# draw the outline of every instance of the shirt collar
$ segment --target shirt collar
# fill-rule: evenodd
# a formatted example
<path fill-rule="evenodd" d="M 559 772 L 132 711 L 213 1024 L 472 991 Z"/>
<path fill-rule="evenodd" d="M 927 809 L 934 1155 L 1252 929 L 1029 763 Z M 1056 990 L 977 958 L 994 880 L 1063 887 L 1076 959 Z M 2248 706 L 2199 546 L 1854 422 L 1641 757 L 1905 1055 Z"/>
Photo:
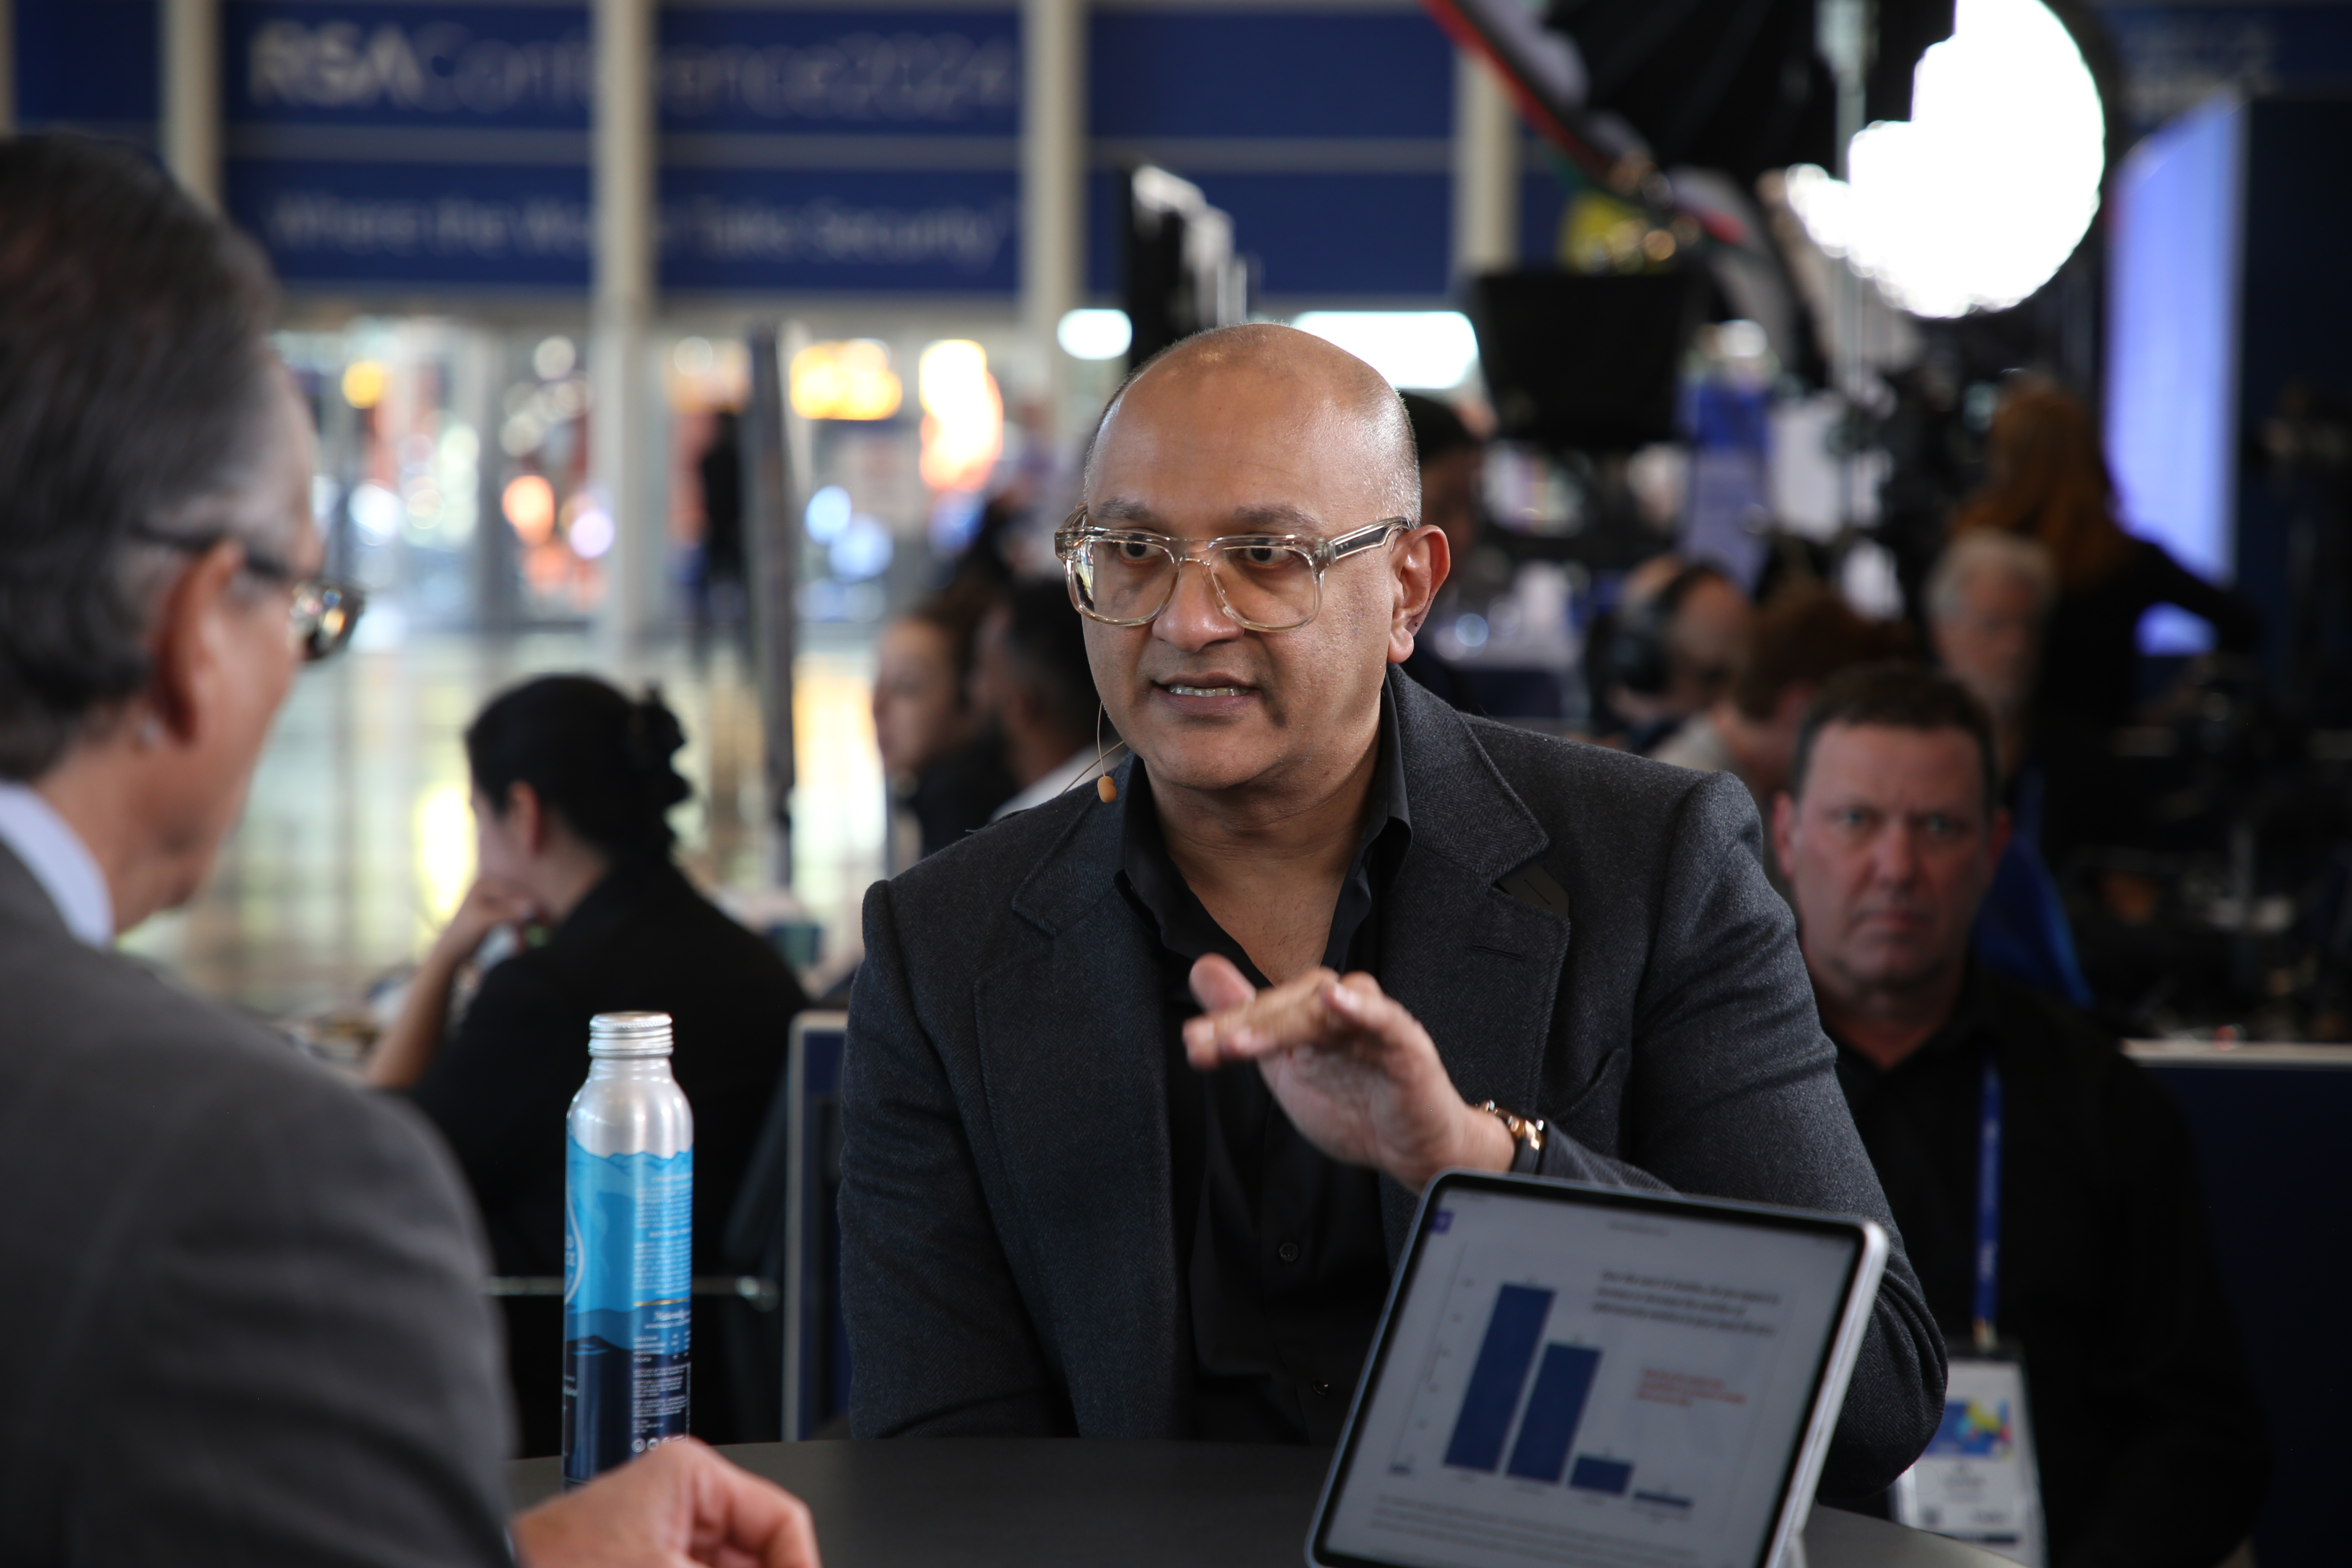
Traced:
<path fill-rule="evenodd" d="M 1882 1068 L 1824 1024 L 1824 1030 L 1839 1052 L 1841 1076 L 1865 1068 L 1872 1079 L 1900 1071 L 1914 1062 L 1931 1059 L 1972 1047 L 1993 1025 L 1987 991 L 1974 955 L 1967 957 L 1962 984 L 1948 1019 L 1916 1049 L 1887 1068 Z"/>
<path fill-rule="evenodd" d="M 116 934 L 110 891 L 97 861 L 70 826 L 34 788 L 18 782 L 0 782 L 0 838 L 43 889 L 69 932 L 84 944 L 101 949 L 111 947 Z"/>

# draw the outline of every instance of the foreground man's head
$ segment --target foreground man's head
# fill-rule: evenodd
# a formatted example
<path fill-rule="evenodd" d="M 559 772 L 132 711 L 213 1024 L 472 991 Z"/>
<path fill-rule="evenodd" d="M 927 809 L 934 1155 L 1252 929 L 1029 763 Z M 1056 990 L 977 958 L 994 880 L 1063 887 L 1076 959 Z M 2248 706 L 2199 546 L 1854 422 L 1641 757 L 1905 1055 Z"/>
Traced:
<path fill-rule="evenodd" d="M 1291 630 L 1255 630 L 1227 613 L 1204 567 L 1189 562 L 1178 570 L 1173 595 L 1147 625 L 1087 624 L 1089 658 L 1108 719 L 1148 765 L 1156 787 L 1285 796 L 1327 790 L 1365 758 L 1377 731 L 1380 690 L 1388 663 L 1403 660 L 1449 561 L 1442 532 L 1419 526 L 1419 479 L 1409 424 L 1396 393 L 1368 365 L 1323 341 L 1286 327 L 1253 324 L 1198 335 L 1146 365 L 1114 401 L 1093 444 L 1085 492 L 1087 522 L 1190 542 L 1244 534 L 1335 540 L 1392 520 L 1390 538 L 1328 564 L 1311 620 Z"/>
<path fill-rule="evenodd" d="M 0 778 L 40 784 L 107 866 L 118 929 L 192 895 L 236 817 L 256 761 L 302 653 L 289 635 L 289 616 L 321 553 L 310 517 L 311 423 L 267 340 L 276 292 L 257 249 L 132 155 L 67 141 L 0 142 Z"/>

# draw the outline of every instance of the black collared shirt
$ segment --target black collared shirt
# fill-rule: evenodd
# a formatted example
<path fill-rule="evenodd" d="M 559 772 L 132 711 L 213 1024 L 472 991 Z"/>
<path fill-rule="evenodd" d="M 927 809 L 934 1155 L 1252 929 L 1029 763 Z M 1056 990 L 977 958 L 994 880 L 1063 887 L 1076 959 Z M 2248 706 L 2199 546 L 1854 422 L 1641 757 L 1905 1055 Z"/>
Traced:
<path fill-rule="evenodd" d="M 1121 879 L 1123 892 L 1160 933 L 1162 950 L 1174 1210 L 1194 1357 L 1193 1435 L 1208 1440 L 1334 1443 L 1377 1323 L 1390 1273 L 1376 1172 L 1330 1161 L 1298 1134 L 1253 1066 L 1196 1072 L 1182 1050 L 1181 1024 L 1200 1012 L 1188 985 L 1192 963 L 1211 952 L 1229 957 L 1255 987 L 1268 984 L 1238 943 L 1213 920 L 1168 856 L 1141 761 L 1130 770 Z M 1339 895 L 1322 962 L 1335 971 L 1381 973 L 1381 905 L 1412 837 L 1393 710 L 1384 689 L 1376 770 L 1362 838 Z"/>
<path fill-rule="evenodd" d="M 2001 1199 L 1996 1320 L 2001 1335 L 2022 1348 L 2053 1563 L 2195 1565 L 2224 1558 L 2251 1526 L 2266 1466 L 2263 1426 L 2205 1234 L 2202 1194 L 2184 1121 L 2162 1086 L 2084 1019 L 2010 980 L 1977 969 L 1969 974 L 1949 1023 L 1889 1070 L 1838 1042 L 1838 1076 L 1928 1303 L 1956 1354 L 1967 1347 L 1973 1299 L 1979 1108 L 1986 1054 L 1999 1063 L 2002 1082 Z"/>

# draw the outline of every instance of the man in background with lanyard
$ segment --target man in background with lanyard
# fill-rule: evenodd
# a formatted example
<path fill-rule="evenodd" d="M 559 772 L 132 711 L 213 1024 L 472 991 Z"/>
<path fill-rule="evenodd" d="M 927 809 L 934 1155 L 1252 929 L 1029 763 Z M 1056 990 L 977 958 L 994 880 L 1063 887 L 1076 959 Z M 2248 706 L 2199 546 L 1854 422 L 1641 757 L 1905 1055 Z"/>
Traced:
<path fill-rule="evenodd" d="M 1952 1348 L 1949 1394 L 1940 1436 L 1885 1500 L 1895 1516 L 2035 1564 L 2215 1568 L 2247 1537 L 2267 1475 L 2267 1445 L 2206 1237 L 2201 1192 L 2184 1121 L 2162 1088 L 2083 1016 L 1969 962 L 1969 931 L 2010 830 L 1998 801 L 1990 719 L 1957 682 L 1927 669 L 1878 665 L 1827 683 L 1800 728 L 1790 791 L 1774 802 L 1773 826 L 1823 1025 L 1839 1049 L 1839 1078 L 1927 1296 Z"/>

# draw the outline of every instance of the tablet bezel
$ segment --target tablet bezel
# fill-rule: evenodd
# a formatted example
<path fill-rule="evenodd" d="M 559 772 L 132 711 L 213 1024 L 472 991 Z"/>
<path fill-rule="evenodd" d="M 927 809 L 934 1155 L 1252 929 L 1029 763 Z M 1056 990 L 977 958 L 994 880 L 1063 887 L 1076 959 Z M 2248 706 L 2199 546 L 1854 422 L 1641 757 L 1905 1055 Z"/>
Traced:
<path fill-rule="evenodd" d="M 1805 1521 L 1843 1394 L 1866 1330 L 1889 1248 L 1886 1231 L 1868 1219 L 1738 1201 L 1636 1191 L 1555 1179 L 1455 1169 L 1441 1173 L 1425 1189 L 1415 1215 L 1405 1258 L 1395 1274 L 1310 1526 L 1306 1552 L 1310 1568 L 1409 1568 L 1397 1563 L 1329 1552 L 1326 1542 L 1335 1501 L 1354 1461 L 1367 1395 L 1377 1384 L 1390 1355 L 1392 1321 L 1417 1275 L 1433 1216 L 1443 1196 L 1466 1188 L 1518 1197 L 1846 1237 L 1853 1242 L 1839 1311 L 1812 1371 L 1806 1420 L 1781 1478 L 1779 1503 L 1750 1568 L 1771 1568 Z"/>

